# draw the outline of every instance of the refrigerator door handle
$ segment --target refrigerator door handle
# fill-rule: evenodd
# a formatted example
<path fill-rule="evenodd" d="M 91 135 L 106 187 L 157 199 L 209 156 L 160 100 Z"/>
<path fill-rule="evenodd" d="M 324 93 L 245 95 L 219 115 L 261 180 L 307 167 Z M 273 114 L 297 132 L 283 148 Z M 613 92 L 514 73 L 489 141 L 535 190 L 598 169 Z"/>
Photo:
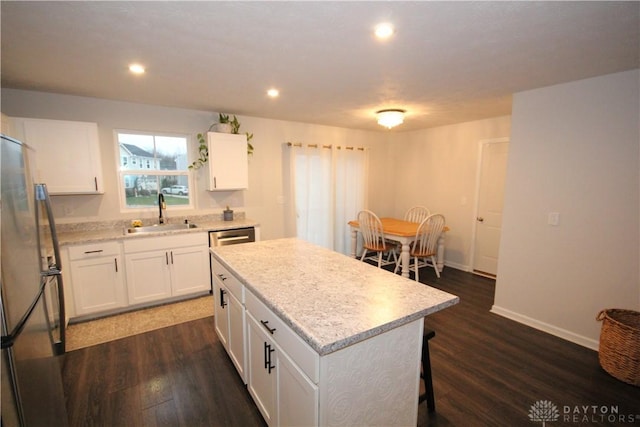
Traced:
<path fill-rule="evenodd" d="M 35 188 L 35 195 L 36 201 L 42 201 L 44 204 L 49 225 L 53 247 L 55 263 L 49 267 L 59 270 L 62 270 L 56 263 L 60 262 L 59 244 L 56 231 L 54 218 L 49 195 L 46 184 L 34 184 Z"/>
<path fill-rule="evenodd" d="M 29 307 L 25 312 L 22 317 L 11 332 L 1 337 L 1 343 L 0 345 L 1 349 L 12 347 L 18 337 L 21 333 L 35 308 L 42 297 L 48 280 L 44 277 L 42 277 L 39 290 L 36 296 Z"/>
<path fill-rule="evenodd" d="M 47 270 L 41 271 L 41 275 L 44 277 L 59 276 L 62 274 L 60 270 L 55 265 L 51 265 Z"/>
<path fill-rule="evenodd" d="M 35 190 L 35 199 L 44 203 L 50 231 L 54 256 L 54 261 L 49 265 L 47 270 L 41 273 L 46 276 L 56 276 L 56 284 L 58 299 L 58 312 L 59 338 L 59 342 L 53 343 L 57 354 L 61 354 L 65 352 L 65 339 L 66 317 L 64 291 L 63 281 L 61 272 L 59 243 L 55 226 L 55 221 L 49 195 L 46 184 L 34 184 Z M 36 221 L 39 221 L 39 216 L 36 211 Z M 36 224 L 39 228 L 39 223 Z"/>

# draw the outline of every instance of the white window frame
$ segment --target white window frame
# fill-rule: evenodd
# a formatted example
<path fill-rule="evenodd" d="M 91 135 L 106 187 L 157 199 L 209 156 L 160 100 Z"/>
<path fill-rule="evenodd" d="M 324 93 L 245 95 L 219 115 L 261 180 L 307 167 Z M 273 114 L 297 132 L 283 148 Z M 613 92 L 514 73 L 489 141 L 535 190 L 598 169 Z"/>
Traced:
<path fill-rule="evenodd" d="M 188 167 L 191 161 L 192 153 L 190 148 L 192 136 L 188 134 L 165 132 L 154 132 L 126 129 L 114 129 L 113 133 L 114 147 L 116 154 L 115 158 L 116 162 L 115 167 L 117 172 L 118 188 L 118 197 L 121 213 L 136 213 L 157 212 L 158 206 L 140 207 L 127 207 L 124 175 L 145 175 L 168 176 L 186 176 L 189 193 L 189 203 L 184 205 L 167 205 L 167 211 L 188 210 L 195 210 L 195 187 L 193 179 L 193 174 Z M 121 170 L 120 166 L 121 162 L 120 149 L 118 134 L 128 134 L 169 137 L 185 138 L 187 146 L 187 169 L 183 170 L 157 170 L 157 173 L 149 173 L 156 169 L 131 169 Z M 142 159 L 138 159 L 138 163 L 142 163 Z M 160 192 L 160 187 L 157 192 Z"/>

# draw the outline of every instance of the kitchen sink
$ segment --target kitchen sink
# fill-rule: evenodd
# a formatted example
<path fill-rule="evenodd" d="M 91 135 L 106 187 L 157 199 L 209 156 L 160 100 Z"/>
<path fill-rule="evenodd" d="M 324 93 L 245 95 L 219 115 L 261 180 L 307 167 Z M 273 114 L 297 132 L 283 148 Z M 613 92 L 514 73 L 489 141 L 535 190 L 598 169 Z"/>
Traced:
<path fill-rule="evenodd" d="M 125 229 L 125 234 L 149 233 L 169 231 L 180 230 L 186 230 L 190 229 L 197 228 L 196 224 L 189 223 L 187 224 L 168 224 L 156 225 L 140 227 L 133 227 Z"/>

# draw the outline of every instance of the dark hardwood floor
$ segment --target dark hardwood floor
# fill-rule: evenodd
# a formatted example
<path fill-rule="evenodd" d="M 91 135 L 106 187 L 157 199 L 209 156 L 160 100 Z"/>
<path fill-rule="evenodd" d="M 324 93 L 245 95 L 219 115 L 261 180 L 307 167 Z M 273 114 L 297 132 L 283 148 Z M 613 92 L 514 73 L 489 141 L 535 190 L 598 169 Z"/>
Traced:
<path fill-rule="evenodd" d="M 214 331 L 213 316 L 83 349 L 72 351 L 65 355 L 63 378 L 71 427 L 90 426 L 120 427 L 131 426 L 266 426 L 260 414 L 226 354 Z"/>
<path fill-rule="evenodd" d="M 429 316 L 425 320 L 425 326 L 436 331 L 436 336 L 430 342 L 431 361 L 436 402 L 436 414 L 428 414 L 424 402 L 419 409 L 419 425 L 438 426 L 542 426 L 542 421 L 533 422 L 529 417 L 529 411 L 538 401 L 549 401 L 558 409 L 559 417 L 548 426 L 611 426 L 640 424 L 640 389 L 613 378 L 600 367 L 597 352 L 488 312 L 494 301 L 495 281 L 446 267 L 441 279 L 437 279 L 432 269 L 421 269 L 420 276 L 422 282 L 459 296 L 460 304 Z M 619 411 L 617 416 L 608 417 L 615 408 Z"/>
<path fill-rule="evenodd" d="M 542 421 L 529 419 L 530 409 L 539 402 L 548 401 L 558 409 L 558 420 L 546 419 L 549 426 L 592 426 L 640 424 L 640 388 L 628 385 L 610 376 L 600 368 L 596 352 L 490 313 L 495 288 L 494 281 L 446 267 L 443 277 L 438 280 L 432 270 L 421 269 L 421 281 L 459 296 L 461 301 L 458 305 L 426 317 L 426 326 L 436 331 L 436 337 L 430 341 L 432 367 L 436 400 L 436 412 L 428 415 L 425 402 L 419 405 L 418 425 L 439 426 L 542 426 Z M 214 318 L 211 317 L 68 353 L 65 357 L 63 373 L 71 426 L 265 426 L 264 422 L 212 329 Z"/>

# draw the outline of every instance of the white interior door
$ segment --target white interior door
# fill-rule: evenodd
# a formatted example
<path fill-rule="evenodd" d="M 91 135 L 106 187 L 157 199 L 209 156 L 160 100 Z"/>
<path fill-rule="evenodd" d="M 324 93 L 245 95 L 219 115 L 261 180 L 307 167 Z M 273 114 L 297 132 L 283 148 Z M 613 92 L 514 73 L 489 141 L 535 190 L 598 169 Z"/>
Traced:
<path fill-rule="evenodd" d="M 482 142 L 482 149 L 478 194 L 478 199 L 473 265 L 474 273 L 496 277 L 497 271 L 498 255 L 500 239 L 505 180 L 509 146 L 508 138 Z"/>

